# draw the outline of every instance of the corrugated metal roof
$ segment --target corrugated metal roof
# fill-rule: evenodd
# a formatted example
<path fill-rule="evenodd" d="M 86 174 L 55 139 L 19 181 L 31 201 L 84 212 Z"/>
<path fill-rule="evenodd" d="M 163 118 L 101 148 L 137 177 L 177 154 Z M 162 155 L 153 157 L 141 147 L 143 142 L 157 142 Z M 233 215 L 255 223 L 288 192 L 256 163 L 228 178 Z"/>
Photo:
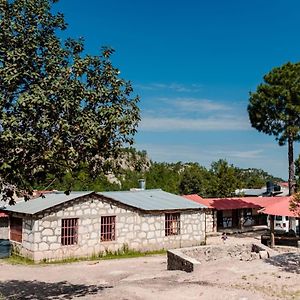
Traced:
<path fill-rule="evenodd" d="M 292 195 L 287 197 L 278 197 L 275 202 L 271 203 L 270 203 L 264 207 L 264 208 L 259 211 L 260 212 L 264 214 L 274 215 L 283 216 L 294 217 L 298 217 L 300 213 L 300 209 L 296 212 L 291 211 L 290 208 L 290 203 Z"/>
<path fill-rule="evenodd" d="M 22 201 L 18 202 L 14 205 L 5 207 L 6 208 L 1 208 L 2 211 L 6 211 L 13 212 L 28 214 L 35 214 L 42 211 L 55 206 L 58 205 L 62 204 L 71 200 L 88 195 L 94 193 L 89 191 L 88 191 L 86 192 L 71 192 L 70 195 L 67 195 L 62 192 L 57 192 L 46 194 L 45 193 L 44 198 L 41 197 L 29 200 L 30 201 Z"/>
<path fill-rule="evenodd" d="M 279 201 L 284 198 L 289 198 L 287 197 L 243 197 L 221 198 L 202 198 L 195 194 L 193 195 L 184 195 L 184 197 L 188 199 L 207 206 L 207 207 L 212 208 L 218 210 L 229 210 L 233 209 L 252 208 L 261 208 L 266 207 L 275 203 Z"/>
<path fill-rule="evenodd" d="M 206 208 L 206 206 L 187 200 L 182 197 L 157 189 L 156 190 L 152 189 L 153 190 L 142 190 L 126 191 L 104 192 L 96 193 L 99 195 L 110 198 L 126 205 L 140 209 L 148 211 L 167 210 L 195 209 Z"/>

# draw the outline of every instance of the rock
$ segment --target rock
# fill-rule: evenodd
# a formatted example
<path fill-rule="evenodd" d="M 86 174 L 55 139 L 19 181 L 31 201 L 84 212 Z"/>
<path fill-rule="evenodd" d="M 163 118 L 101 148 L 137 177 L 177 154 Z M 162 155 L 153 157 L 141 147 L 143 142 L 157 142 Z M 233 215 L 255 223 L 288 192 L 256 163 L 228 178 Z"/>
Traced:
<path fill-rule="evenodd" d="M 267 251 L 259 251 L 259 258 L 262 259 L 267 259 L 269 256 Z"/>

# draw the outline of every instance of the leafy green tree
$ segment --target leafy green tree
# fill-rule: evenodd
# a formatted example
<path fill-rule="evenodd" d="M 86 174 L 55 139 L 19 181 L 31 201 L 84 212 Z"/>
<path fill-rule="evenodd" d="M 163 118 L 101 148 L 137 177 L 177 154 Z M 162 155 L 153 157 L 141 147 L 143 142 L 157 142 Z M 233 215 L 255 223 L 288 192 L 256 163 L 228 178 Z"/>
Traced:
<path fill-rule="evenodd" d="M 180 162 L 173 164 L 163 163 L 159 163 L 155 162 L 157 163 L 153 163 L 148 172 L 146 172 L 146 184 L 147 188 L 160 188 L 168 192 L 179 194 L 179 185 L 181 178 L 182 164 Z"/>
<path fill-rule="evenodd" d="M 38 180 L 45 180 L 48 174 L 55 174 L 55 178 L 62 178 L 67 173 L 76 172 L 84 163 L 91 175 L 98 174 L 99 170 L 105 169 L 108 158 L 116 157 L 121 146 L 133 144 L 133 139 L 139 119 L 138 97 L 131 97 L 133 90 L 131 84 L 119 77 L 119 70 L 113 66 L 110 59 L 113 49 L 103 48 L 102 54 L 96 56 L 84 55 L 84 40 L 67 39 L 63 44 L 57 36 L 57 31 L 66 29 L 66 24 L 62 14 L 52 14 L 51 7 L 55 0 L 2 0 L 0 4 L 0 150 L 0 174 L 5 197 L 12 200 L 12 189 L 11 184 L 30 193 L 33 184 Z"/>
<path fill-rule="evenodd" d="M 229 165 L 226 160 L 221 159 L 217 161 L 212 163 L 210 171 L 212 175 L 210 183 L 210 192 L 211 196 L 216 197 L 231 197 L 235 195 L 235 190 L 241 186 L 241 183 L 238 178 L 236 170 L 233 165 Z"/>
<path fill-rule="evenodd" d="M 280 146 L 288 143 L 289 181 L 289 190 L 291 195 L 294 192 L 295 188 L 294 155 L 294 142 L 299 140 L 300 120 L 300 64 L 288 63 L 280 67 L 274 68 L 271 72 L 264 76 L 264 82 L 258 86 L 256 92 L 250 94 L 248 110 L 251 125 L 258 130 L 269 135 L 274 135 Z"/>
<path fill-rule="evenodd" d="M 197 194 L 203 197 L 205 197 L 209 196 L 210 184 L 211 177 L 212 177 L 209 171 L 204 167 L 203 167 L 196 163 L 191 163 L 186 165 L 184 170 L 182 173 L 182 178 L 179 186 L 180 194 L 186 194 L 184 195 L 193 194 Z"/>

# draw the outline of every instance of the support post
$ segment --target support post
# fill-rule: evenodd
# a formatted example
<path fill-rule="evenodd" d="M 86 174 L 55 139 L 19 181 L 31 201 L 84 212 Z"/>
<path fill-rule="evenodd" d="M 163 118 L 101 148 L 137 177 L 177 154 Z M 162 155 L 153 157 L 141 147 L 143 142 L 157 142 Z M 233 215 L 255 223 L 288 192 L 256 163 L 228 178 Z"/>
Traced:
<path fill-rule="evenodd" d="M 270 246 L 272 249 L 275 245 L 275 236 L 274 231 L 275 233 L 274 226 L 275 217 L 274 215 L 270 215 Z"/>

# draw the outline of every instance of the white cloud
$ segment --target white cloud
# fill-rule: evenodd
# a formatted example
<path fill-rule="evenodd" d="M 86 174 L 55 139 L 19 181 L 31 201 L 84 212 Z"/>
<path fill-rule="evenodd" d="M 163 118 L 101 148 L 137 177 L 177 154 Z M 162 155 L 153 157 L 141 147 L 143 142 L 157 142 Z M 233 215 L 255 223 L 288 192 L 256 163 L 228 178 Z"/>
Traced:
<path fill-rule="evenodd" d="M 207 99 L 186 98 L 174 98 L 173 103 L 176 107 L 181 109 L 187 112 L 192 112 L 199 111 L 197 112 L 210 111 L 224 111 L 232 109 L 229 106 L 219 102 Z"/>
<path fill-rule="evenodd" d="M 221 157 L 237 158 L 244 159 L 251 159 L 258 158 L 262 157 L 262 153 L 265 152 L 261 149 L 257 149 L 259 150 L 248 150 L 242 151 L 244 150 L 238 151 L 234 150 L 228 151 L 229 150 L 223 151 L 216 151 L 215 153 Z"/>
<path fill-rule="evenodd" d="M 169 90 L 177 92 L 198 92 L 202 89 L 202 85 L 198 84 L 193 84 L 187 85 L 189 84 L 183 84 L 177 83 L 173 82 L 175 83 L 168 83 L 170 84 L 163 83 L 159 83 L 139 84 L 135 84 L 135 87 L 138 88 L 145 90 L 154 90 L 152 91 L 161 90 Z"/>
<path fill-rule="evenodd" d="M 143 117 L 140 124 L 139 129 L 141 131 L 153 131 L 157 132 L 178 131 L 213 131 L 246 130 L 250 130 L 251 128 L 247 119 L 242 118 L 238 118 L 231 116 L 219 116 L 221 117 L 216 117 L 200 118 L 196 119 L 191 117 L 192 118 L 185 118 L 163 117 Z"/>

